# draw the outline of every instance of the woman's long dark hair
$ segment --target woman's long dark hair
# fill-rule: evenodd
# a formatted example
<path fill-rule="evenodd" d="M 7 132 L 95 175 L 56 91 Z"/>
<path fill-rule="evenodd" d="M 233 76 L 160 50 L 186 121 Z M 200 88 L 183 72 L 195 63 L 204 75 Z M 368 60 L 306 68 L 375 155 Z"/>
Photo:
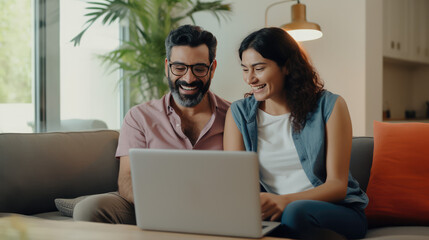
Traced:
<path fill-rule="evenodd" d="M 274 28 L 264 28 L 252 33 L 243 40 L 239 49 L 239 56 L 242 61 L 242 53 L 248 49 L 253 49 L 265 58 L 276 62 L 279 67 L 286 67 L 288 73 L 285 77 L 284 82 L 284 86 L 286 94 L 286 100 L 291 111 L 291 118 L 293 129 L 298 132 L 302 130 L 306 123 L 307 117 L 310 112 L 314 111 L 317 106 L 317 102 L 323 90 L 324 85 L 317 73 L 309 61 L 305 53 L 291 36 L 281 29 L 272 27 Z"/>

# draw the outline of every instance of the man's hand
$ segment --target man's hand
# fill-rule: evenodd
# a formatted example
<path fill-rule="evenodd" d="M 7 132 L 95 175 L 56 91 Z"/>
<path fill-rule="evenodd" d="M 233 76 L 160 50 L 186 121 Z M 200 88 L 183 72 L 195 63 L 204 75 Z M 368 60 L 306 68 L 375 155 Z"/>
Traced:
<path fill-rule="evenodd" d="M 124 157 L 120 157 L 120 167 L 118 179 L 118 188 L 119 194 L 131 203 L 134 203 L 132 187 L 131 175 L 130 164 L 129 156 L 122 156 Z"/>
<path fill-rule="evenodd" d="M 280 219 L 285 208 L 289 203 L 289 202 L 285 196 L 272 194 L 271 193 L 267 193 L 263 192 L 265 193 L 260 193 L 261 211 L 263 220 L 269 219 L 270 221 L 274 221 Z"/>

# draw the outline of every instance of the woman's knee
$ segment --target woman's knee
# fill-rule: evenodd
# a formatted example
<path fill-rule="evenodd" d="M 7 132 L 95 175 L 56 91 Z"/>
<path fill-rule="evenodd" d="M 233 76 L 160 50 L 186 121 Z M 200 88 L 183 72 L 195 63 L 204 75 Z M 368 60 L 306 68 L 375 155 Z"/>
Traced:
<path fill-rule="evenodd" d="M 328 233 L 333 236 L 336 235 L 342 238 L 342 236 L 364 236 L 366 231 L 366 220 L 360 216 L 355 210 L 342 206 L 331 203 L 321 201 L 309 200 L 300 200 L 291 203 L 286 207 L 282 215 L 281 223 L 289 231 L 299 235 L 300 236 L 311 236 L 312 233 L 322 234 L 323 233 Z M 342 216 L 347 216 L 347 220 L 342 219 Z M 361 231 L 361 225 L 364 229 Z"/>
<path fill-rule="evenodd" d="M 317 219 L 313 218 L 311 213 L 314 205 L 316 201 L 310 200 L 298 200 L 300 201 L 295 201 L 287 205 L 282 215 L 281 223 L 285 225 L 289 228 L 295 231 L 304 231 L 309 228 L 317 227 Z"/>

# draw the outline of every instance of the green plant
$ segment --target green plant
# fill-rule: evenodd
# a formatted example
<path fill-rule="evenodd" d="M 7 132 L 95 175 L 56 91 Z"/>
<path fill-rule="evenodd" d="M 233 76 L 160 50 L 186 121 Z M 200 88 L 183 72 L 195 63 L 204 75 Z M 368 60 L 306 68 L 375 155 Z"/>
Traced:
<path fill-rule="evenodd" d="M 79 44 L 83 35 L 97 19 L 102 19 L 102 23 L 106 25 L 118 20 L 127 23 L 127 27 L 129 35 L 127 40 L 122 42 L 121 46 L 117 49 L 108 53 L 102 57 L 103 61 L 110 64 L 115 69 L 119 68 L 123 70 L 123 75 L 120 80 L 127 81 L 130 87 L 129 99 L 131 107 L 132 106 L 151 99 L 160 97 L 168 91 L 168 84 L 164 75 L 164 67 L 165 51 L 164 42 L 170 31 L 179 26 L 180 21 L 189 18 L 195 25 L 194 14 L 198 12 L 207 11 L 213 14 L 220 23 L 220 16 L 225 17 L 231 10 L 230 4 L 222 4 L 223 0 L 208 1 L 192 0 L 104 0 L 97 2 L 88 2 L 89 6 L 86 8 L 91 11 L 85 15 L 91 18 L 86 22 L 86 27 L 72 40 L 75 46 Z"/>

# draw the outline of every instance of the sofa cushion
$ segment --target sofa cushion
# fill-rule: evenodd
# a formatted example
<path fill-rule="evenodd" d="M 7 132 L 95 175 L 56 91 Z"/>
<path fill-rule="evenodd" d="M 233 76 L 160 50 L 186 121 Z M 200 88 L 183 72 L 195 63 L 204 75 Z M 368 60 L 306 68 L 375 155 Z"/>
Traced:
<path fill-rule="evenodd" d="M 429 124 L 421 123 L 388 123 L 374 122 L 374 157 L 367 192 L 370 200 L 366 212 L 370 226 L 391 225 L 425 225 L 429 224 L 429 181 L 427 180 L 429 171 Z"/>
<path fill-rule="evenodd" d="M 370 170 L 372 165 L 373 153 L 373 146 L 374 142 L 373 137 L 353 137 L 351 155 L 350 166 L 350 170 L 352 175 L 359 183 L 362 190 L 366 191 L 370 175 Z"/>
<path fill-rule="evenodd" d="M 398 226 L 394 227 L 387 227 L 375 228 L 369 229 L 366 235 L 365 239 L 378 240 L 424 240 L 428 239 L 429 233 L 429 227 L 423 226 Z"/>
<path fill-rule="evenodd" d="M 0 134 L 0 212 L 9 212 L 25 214 L 29 215 L 57 210 L 54 203 L 54 198 L 74 198 L 80 196 L 115 191 L 117 190 L 117 179 L 119 167 L 119 162 L 115 157 L 119 132 L 111 130 L 103 130 L 101 131 L 57 133 L 42 133 L 30 134 L 10 133 Z"/>
<path fill-rule="evenodd" d="M 55 204 L 57 208 L 61 215 L 69 217 L 73 217 L 73 213 L 75 205 L 82 200 L 88 196 L 80 196 L 80 197 L 69 199 L 59 198 L 55 199 Z"/>

